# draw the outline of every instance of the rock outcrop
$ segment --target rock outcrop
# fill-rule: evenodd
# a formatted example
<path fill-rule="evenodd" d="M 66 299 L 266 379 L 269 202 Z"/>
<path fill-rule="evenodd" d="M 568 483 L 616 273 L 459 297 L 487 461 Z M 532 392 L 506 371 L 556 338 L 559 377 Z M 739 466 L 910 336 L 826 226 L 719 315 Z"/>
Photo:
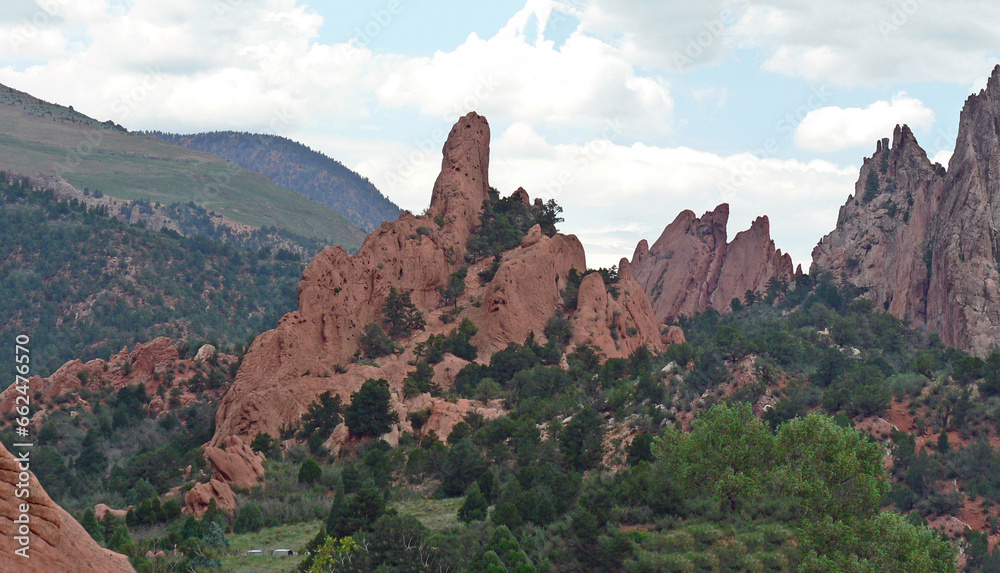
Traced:
<path fill-rule="evenodd" d="M 253 452 L 250 447 L 242 442 L 238 436 L 228 436 L 223 441 L 224 449 L 208 446 L 204 447 L 204 454 L 213 467 L 213 479 L 240 487 L 249 488 L 257 484 L 265 473 L 262 463 L 264 459 L 263 454 Z"/>
<path fill-rule="evenodd" d="M 995 168 L 1000 162 L 1000 66 L 996 67 L 984 90 L 967 98 L 961 115 L 955 151 L 948 169 L 931 163 L 907 126 L 896 126 L 891 143 L 887 138 L 878 143 L 874 155 L 864 161 L 854 193 L 841 209 L 836 229 L 822 239 L 813 252 L 814 267 L 832 272 L 837 277 L 864 288 L 877 305 L 896 316 L 939 333 L 943 342 L 981 356 L 1000 346 L 1000 175 Z"/>
<path fill-rule="evenodd" d="M 479 329 L 473 340 L 482 362 L 488 362 L 490 354 L 511 342 L 522 343 L 532 334 L 543 340 L 544 326 L 562 304 L 570 270 L 586 271 L 584 249 L 575 235 L 546 235 L 538 225 L 528 231 L 519 245 L 503 254 L 493 278 L 483 285 L 478 273 L 489 268 L 493 260 L 466 261 L 466 241 L 479 225 L 483 202 L 488 199 L 489 129 L 486 119 L 472 112 L 457 122 L 443 148 L 442 172 L 436 181 L 427 215 L 418 217 L 405 213 L 396 222 L 388 222 L 368 236 L 357 255 L 351 256 L 338 246 L 323 250 L 306 267 L 299 288 L 299 309 L 284 316 L 276 328 L 259 336 L 246 354 L 233 385 L 221 401 L 217 416 L 216 434 L 207 446 L 218 447 L 230 436 L 239 436 L 245 444 L 261 431 L 277 437 L 282 425 L 293 425 L 323 391 L 337 393 L 346 404 L 367 378 L 385 379 L 389 382 L 392 408 L 399 414 L 400 424 L 384 437 L 392 443 L 402 431 L 412 431 L 407 412 L 430 410 L 423 430 L 432 429 L 442 437 L 470 410 L 489 418 L 501 414 L 503 409 L 462 400 L 456 405 L 428 395 L 406 398 L 402 383 L 416 361 L 415 346 L 434 334 L 447 334 L 465 317 Z M 617 299 L 600 287 L 582 289 L 579 299 L 604 330 L 591 339 L 608 356 L 624 356 L 641 344 L 660 347 L 660 335 L 652 320 L 639 317 L 650 305 L 641 289 L 626 270 Z M 411 293 L 412 301 L 427 319 L 427 328 L 400 342 L 401 352 L 372 361 L 355 361 L 363 328 L 381 319 L 382 305 L 392 287 Z M 439 288 L 447 285 L 454 272 L 468 265 L 464 292 L 453 309 L 442 308 Z M 448 354 L 435 368 L 435 382 L 447 389 L 466 361 Z M 350 448 L 353 439 L 344 429 L 328 445 L 332 449 Z M 531 205 L 527 191 L 520 189 L 513 194 L 523 205 Z M 442 315 L 452 309 L 458 314 L 445 325 Z M 619 336 L 613 340 L 609 324 Z"/>
<path fill-rule="evenodd" d="M 790 256 L 776 249 L 769 233 L 769 222 L 766 216 L 757 218 L 748 230 L 738 233 L 731 243 L 727 243 L 728 204 L 723 203 L 698 219 L 690 209 L 683 211 L 669 224 L 651 248 L 644 239 L 636 247 L 631 263 L 635 279 L 648 296 L 658 322 L 671 321 L 682 315 L 691 316 L 711 307 L 721 311 L 728 309 L 732 298 L 743 298 L 746 292 L 763 290 L 772 278 L 790 280 L 795 276 Z"/>
<path fill-rule="evenodd" d="M 182 511 L 185 515 L 192 515 L 200 519 L 208 508 L 212 499 L 216 499 L 216 505 L 219 509 L 233 514 L 235 510 L 235 496 L 228 483 L 213 478 L 208 483 L 198 483 L 187 492 L 184 497 L 185 504 Z"/>
<path fill-rule="evenodd" d="M 22 470 L 19 461 L 0 443 L 0 570 L 30 573 L 118 573 L 135 572 L 126 556 L 101 548 L 72 516 L 51 500 L 32 472 Z M 26 538 L 27 559 L 14 552 L 23 547 L 17 537 Z M 31 497 L 17 496 L 19 490 L 26 491 Z M 27 513 L 22 513 L 22 504 L 26 505 Z M 24 519 L 28 520 L 26 524 L 17 523 Z M 27 530 L 27 535 L 22 529 L 22 524 Z"/>

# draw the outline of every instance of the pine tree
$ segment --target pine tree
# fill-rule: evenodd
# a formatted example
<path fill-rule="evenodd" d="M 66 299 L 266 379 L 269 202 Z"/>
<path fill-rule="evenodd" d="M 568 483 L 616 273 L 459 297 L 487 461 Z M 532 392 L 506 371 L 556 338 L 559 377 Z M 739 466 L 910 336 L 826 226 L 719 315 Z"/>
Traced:
<path fill-rule="evenodd" d="M 483 521 L 487 518 L 488 503 L 481 491 L 478 483 L 473 482 L 467 491 L 465 499 L 458 511 L 458 516 L 459 520 L 465 523 L 470 523 L 473 521 Z"/>
<path fill-rule="evenodd" d="M 96 518 L 96 514 L 92 508 L 88 508 L 84 513 L 81 522 L 80 522 L 83 527 L 97 543 L 102 544 L 104 543 L 103 527 L 101 527 Z"/>

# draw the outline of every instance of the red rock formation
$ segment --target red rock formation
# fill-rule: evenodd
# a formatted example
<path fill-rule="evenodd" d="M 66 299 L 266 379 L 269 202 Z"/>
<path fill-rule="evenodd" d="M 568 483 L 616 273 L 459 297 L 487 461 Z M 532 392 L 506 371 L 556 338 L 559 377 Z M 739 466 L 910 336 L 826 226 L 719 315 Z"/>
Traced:
<path fill-rule="evenodd" d="M 282 318 L 277 328 L 258 336 L 245 357 L 234 384 L 219 405 L 215 435 L 208 445 L 218 447 L 227 436 L 240 436 L 245 443 L 262 431 L 276 437 L 282 424 L 294 424 L 324 390 L 339 394 L 346 404 L 367 378 L 388 379 L 393 404 L 402 424 L 385 437 L 391 441 L 410 428 L 405 415 L 422 407 L 402 395 L 403 378 L 412 370 L 413 347 L 433 334 L 449 333 L 462 318 L 470 318 L 479 330 L 473 341 L 479 349 L 480 360 L 488 361 L 490 353 L 512 342 L 523 343 L 530 333 L 541 339 L 546 323 L 560 305 L 570 268 L 583 272 L 587 267 L 582 246 L 575 236 L 545 236 L 537 226 L 526 234 L 520 246 L 504 254 L 492 281 L 484 287 L 476 274 L 491 262 L 482 260 L 471 267 L 459 305 L 464 307 L 453 324 L 442 325 L 439 287 L 445 285 L 464 260 L 465 242 L 478 224 L 483 201 L 488 198 L 489 128 L 484 118 L 473 113 L 459 119 L 444 147 L 443 171 L 436 182 L 427 216 L 415 217 L 407 213 L 370 234 L 355 257 L 336 247 L 323 250 L 306 268 L 299 289 L 299 309 Z M 352 362 L 363 327 L 381 318 L 381 306 L 391 287 L 412 292 L 412 300 L 428 318 L 427 330 L 403 341 L 403 353 L 378 359 L 374 365 Z M 629 276 L 618 301 L 599 292 L 581 299 L 607 317 L 621 316 L 621 342 L 599 341 L 608 356 L 619 356 L 644 343 L 656 347 L 660 344 L 658 329 L 637 318 L 648 301 Z M 437 383 L 447 388 L 465 361 L 451 357 L 434 369 Z M 446 422 L 436 422 L 433 414 L 430 426 L 445 429 L 457 417 L 449 414 Z M 531 204 L 527 192 L 521 189 L 514 194 L 522 203 Z M 350 436 L 341 436 L 331 447 L 348 446 Z M 451 406 L 434 405 L 450 412 Z"/>
<path fill-rule="evenodd" d="M 254 487 L 263 477 L 265 472 L 262 463 L 264 459 L 263 454 L 256 453 L 237 436 L 228 436 L 223 441 L 224 449 L 208 446 L 204 447 L 204 454 L 213 467 L 213 473 L 212 478 L 230 484 L 245 488 Z"/>
<path fill-rule="evenodd" d="M 184 498 L 185 504 L 181 512 L 186 515 L 192 515 L 200 519 L 208 508 L 212 499 L 216 499 L 216 506 L 221 510 L 226 511 L 231 514 L 235 512 L 235 496 L 228 484 L 213 478 L 207 483 L 199 483 L 186 493 Z"/>
<path fill-rule="evenodd" d="M 727 310 L 733 297 L 742 299 L 747 290 L 761 291 L 773 276 L 790 281 L 794 276 L 794 268 L 790 257 L 775 248 L 769 234 L 769 223 L 766 216 L 758 218 L 748 230 L 737 234 L 732 243 L 727 243 L 728 204 L 723 203 L 699 219 L 689 210 L 682 211 L 650 248 L 644 239 L 637 245 L 631 263 L 635 278 L 649 297 L 658 322 L 671 321 L 682 315 L 690 316 L 712 307 L 722 311 Z"/>
<path fill-rule="evenodd" d="M 471 111 L 454 125 L 444 146 L 441 172 L 435 182 L 428 214 L 443 217 L 447 228 L 454 230 L 460 237 L 468 237 L 473 229 L 477 227 L 483 201 L 489 198 L 489 184 L 488 180 L 490 129 L 486 118 Z"/>
<path fill-rule="evenodd" d="M 571 346 L 582 343 L 598 347 L 607 358 L 626 357 L 642 345 L 657 349 L 661 347 L 661 338 L 650 301 L 633 275 L 630 263 L 624 257 L 618 265 L 618 283 L 613 286 L 618 295 L 609 292 L 600 273 L 590 273 L 583 278 L 579 289 L 577 309 L 572 317 L 573 335 Z"/>
<path fill-rule="evenodd" d="M 1000 346 L 1000 215 L 1000 175 L 994 167 L 1000 163 L 1000 134 L 995 127 L 1000 121 L 1000 66 L 995 67 L 985 89 L 967 99 L 960 118 L 956 147 L 947 172 L 939 165 L 932 165 L 906 125 L 895 129 L 891 146 L 887 138 L 878 144 L 875 154 L 863 164 L 855 193 L 841 209 L 836 229 L 821 240 L 813 253 L 813 264 L 868 290 L 867 296 L 896 316 L 938 332 L 944 342 L 981 356 Z"/>
<path fill-rule="evenodd" d="M 105 516 L 109 513 L 115 517 L 124 518 L 126 517 L 128 509 L 114 509 L 102 503 L 98 503 L 93 508 L 95 513 L 96 519 L 100 522 L 104 520 Z M 129 506 L 130 509 L 133 506 Z"/>
<path fill-rule="evenodd" d="M 473 342 L 483 351 L 490 352 L 505 348 L 509 342 L 523 343 L 531 332 L 541 337 L 546 323 L 562 302 L 561 291 L 566 288 L 569 269 L 574 268 L 581 272 L 586 269 L 585 255 L 582 245 L 574 235 L 559 235 L 549 237 L 542 234 L 539 226 L 535 225 L 527 234 L 520 247 L 505 254 L 498 270 L 483 295 L 482 306 L 469 314 L 480 329 Z"/>
<path fill-rule="evenodd" d="M 27 488 L 18 484 L 23 483 L 19 461 L 0 443 L 0 571 L 35 573 L 117 573 L 134 572 L 126 556 L 101 548 L 74 518 L 50 499 L 32 472 L 27 471 Z M 21 504 L 27 504 L 27 536 L 23 534 L 17 521 L 22 517 Z M 28 559 L 14 553 L 22 547 L 16 537 L 27 537 Z M 26 499 L 16 496 L 17 490 L 26 490 L 31 495 Z"/>

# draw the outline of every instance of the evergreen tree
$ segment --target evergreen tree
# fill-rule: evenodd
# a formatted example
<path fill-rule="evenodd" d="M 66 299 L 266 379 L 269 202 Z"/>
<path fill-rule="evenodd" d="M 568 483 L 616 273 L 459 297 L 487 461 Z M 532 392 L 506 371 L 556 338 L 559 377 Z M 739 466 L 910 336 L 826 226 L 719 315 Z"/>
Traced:
<path fill-rule="evenodd" d="M 488 504 L 486 499 L 481 492 L 479 484 L 474 481 L 467 491 L 465 499 L 458 511 L 458 516 L 459 520 L 465 523 L 469 523 L 473 521 L 481 521 L 485 520 L 487 516 Z"/>
<path fill-rule="evenodd" d="M 393 424 L 399 423 L 398 414 L 391 408 L 388 381 L 384 379 L 368 379 L 357 392 L 351 395 L 351 404 L 345 409 L 345 422 L 352 435 L 364 437 L 376 437 L 386 433 L 391 429 Z"/>
<path fill-rule="evenodd" d="M 102 544 L 104 543 L 103 529 L 98 522 L 93 508 L 88 508 L 84 513 L 80 523 L 82 527 L 86 530 L 97 543 Z"/>
<path fill-rule="evenodd" d="M 400 292 L 392 286 L 383 306 L 383 312 L 385 319 L 389 326 L 388 331 L 389 336 L 396 339 L 409 337 L 414 330 L 424 330 L 426 323 L 423 315 L 412 302 L 410 291 Z"/>
<path fill-rule="evenodd" d="M 301 483 L 313 484 L 317 482 L 322 475 L 322 471 L 317 462 L 313 458 L 309 458 L 302 463 L 298 475 L 298 481 Z"/>

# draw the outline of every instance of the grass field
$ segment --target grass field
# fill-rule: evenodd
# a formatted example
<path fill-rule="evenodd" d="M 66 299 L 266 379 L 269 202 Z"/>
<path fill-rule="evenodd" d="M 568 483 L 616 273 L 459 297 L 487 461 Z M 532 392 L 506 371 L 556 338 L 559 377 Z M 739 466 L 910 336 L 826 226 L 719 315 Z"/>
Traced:
<path fill-rule="evenodd" d="M 43 102 L 29 95 L 0 86 L 0 169 L 31 176 L 60 176 L 80 191 L 85 188 L 124 200 L 142 199 L 163 204 L 192 202 L 233 220 L 257 227 L 273 226 L 347 247 L 356 247 L 364 240 L 364 233 L 338 214 L 298 193 L 279 187 L 265 177 L 237 166 L 219 157 L 172 145 L 148 136 L 128 133 L 111 124 L 99 122 L 69 108 Z"/>
<path fill-rule="evenodd" d="M 264 529 L 258 532 L 229 536 L 230 554 L 222 559 L 222 571 L 240 573 L 248 572 L 261 573 L 285 573 L 297 570 L 297 566 L 304 558 L 300 553 L 301 549 L 314 537 L 321 526 L 321 521 L 313 521 Z M 270 551 L 279 548 L 293 549 L 298 554 L 293 556 L 271 556 Z M 246 552 L 251 549 L 262 549 L 264 556 L 247 556 Z"/>

